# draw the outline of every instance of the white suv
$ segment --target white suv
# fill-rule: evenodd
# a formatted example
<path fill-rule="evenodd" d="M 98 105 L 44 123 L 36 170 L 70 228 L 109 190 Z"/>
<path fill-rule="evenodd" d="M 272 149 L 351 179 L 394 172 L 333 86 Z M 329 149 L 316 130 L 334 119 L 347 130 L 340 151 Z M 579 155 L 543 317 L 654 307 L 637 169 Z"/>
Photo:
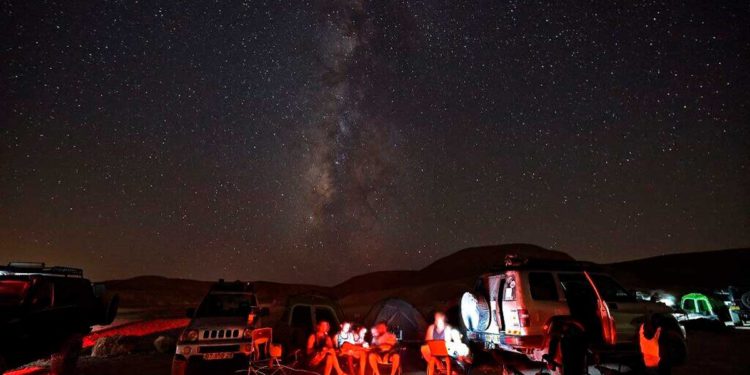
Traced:
<path fill-rule="evenodd" d="M 462 323 L 469 340 L 480 344 L 486 349 L 496 349 L 520 352 L 535 361 L 549 360 L 560 353 L 550 353 L 557 348 L 555 340 L 566 327 L 576 327 L 585 338 L 588 351 L 594 352 L 600 360 L 607 356 L 628 357 L 632 360 L 639 355 L 638 342 L 639 327 L 647 315 L 659 315 L 663 325 L 669 329 L 676 331 L 684 345 L 684 330 L 679 326 L 666 305 L 638 300 L 608 275 L 596 271 L 592 264 L 576 262 L 552 262 L 523 260 L 513 257 L 508 259 L 503 269 L 481 276 L 476 293 L 465 293 L 461 302 Z"/>

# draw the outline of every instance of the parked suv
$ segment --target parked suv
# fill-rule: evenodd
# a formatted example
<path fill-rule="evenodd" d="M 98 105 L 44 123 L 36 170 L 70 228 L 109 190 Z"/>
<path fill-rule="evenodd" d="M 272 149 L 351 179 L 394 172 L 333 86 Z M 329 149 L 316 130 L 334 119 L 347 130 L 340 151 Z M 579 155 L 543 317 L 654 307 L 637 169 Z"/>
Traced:
<path fill-rule="evenodd" d="M 253 284 L 242 282 L 225 282 L 221 280 L 213 285 L 197 309 L 189 309 L 187 313 L 191 320 L 178 339 L 176 351 L 172 365 L 172 375 L 198 373 L 217 373 L 224 372 L 232 374 L 237 370 L 247 368 L 253 350 L 252 333 L 254 329 L 261 326 L 261 319 L 269 313 L 267 308 L 259 308 Z"/>
<path fill-rule="evenodd" d="M 324 320 L 330 323 L 331 329 L 329 333 L 333 335 L 338 332 L 343 316 L 340 309 L 334 300 L 326 296 L 314 294 L 302 294 L 300 295 L 290 296 L 287 301 L 286 307 L 281 319 L 277 321 L 274 327 L 274 332 L 278 333 L 276 336 L 290 353 L 296 349 L 304 349 L 306 345 L 308 336 L 313 333 L 317 323 Z"/>
<path fill-rule="evenodd" d="M 505 265 L 496 271 L 479 277 L 476 293 L 465 293 L 461 302 L 462 322 L 467 338 L 489 350 L 505 350 L 523 353 L 533 361 L 545 361 L 554 365 L 564 365 L 559 340 L 562 336 L 571 337 L 578 334 L 587 347 L 579 353 L 593 352 L 598 360 L 605 361 L 616 357 L 618 362 L 636 361 L 640 355 L 638 344 L 640 326 L 646 316 L 657 316 L 664 330 L 674 331 L 680 342 L 684 346 L 685 332 L 670 313 L 670 309 L 664 304 L 641 301 L 622 287 L 613 279 L 590 264 L 578 262 L 551 262 L 527 260 L 516 257 L 508 257 Z"/>
<path fill-rule="evenodd" d="M 112 322 L 117 312 L 118 297 L 105 298 L 103 285 L 93 284 L 83 277 L 83 270 L 67 267 L 47 267 L 44 263 L 14 262 L 0 268 L 0 373 L 31 361 L 53 355 L 53 366 L 58 364 L 67 368 L 75 365 L 82 343 L 83 336 L 89 333 L 93 325 L 106 325 Z"/>

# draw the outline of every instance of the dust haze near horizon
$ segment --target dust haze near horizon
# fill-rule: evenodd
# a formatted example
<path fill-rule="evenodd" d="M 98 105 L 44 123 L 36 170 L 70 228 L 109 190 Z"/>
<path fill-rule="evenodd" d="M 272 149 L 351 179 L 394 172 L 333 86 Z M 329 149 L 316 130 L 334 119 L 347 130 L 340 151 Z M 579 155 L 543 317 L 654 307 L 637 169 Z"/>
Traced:
<path fill-rule="evenodd" d="M 357 274 L 386 269 L 417 269 L 462 248 L 491 244 L 529 243 L 566 252 L 582 260 L 609 262 L 673 253 L 748 247 L 750 243 L 750 90 L 750 31 L 750 9 L 740 4 L 677 4 L 654 1 L 638 4 L 572 4 L 500 2 L 387 2 L 330 0 L 207 4 L 203 1 L 130 3 L 7 2 L 1 12 L 3 63 L 0 70 L 0 260 L 35 260 L 82 267 L 95 280 L 151 274 L 209 280 L 219 277 L 333 284 Z"/>

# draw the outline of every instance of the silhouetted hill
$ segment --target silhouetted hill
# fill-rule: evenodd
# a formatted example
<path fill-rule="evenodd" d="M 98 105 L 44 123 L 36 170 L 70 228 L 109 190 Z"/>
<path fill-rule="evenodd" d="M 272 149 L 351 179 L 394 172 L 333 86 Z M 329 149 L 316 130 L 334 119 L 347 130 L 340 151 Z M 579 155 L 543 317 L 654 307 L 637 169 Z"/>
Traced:
<path fill-rule="evenodd" d="M 418 271 L 380 271 L 356 276 L 334 287 L 336 294 L 341 297 L 354 293 L 359 293 L 368 291 L 389 289 L 462 279 L 469 277 L 474 278 L 496 266 L 502 265 L 507 254 L 518 254 L 529 258 L 540 259 L 573 260 L 570 256 L 563 252 L 545 249 L 538 246 L 527 244 L 508 244 L 502 245 L 475 247 L 463 249 L 445 257 L 439 259 Z"/>
<path fill-rule="evenodd" d="M 750 286 L 750 272 L 748 268 L 750 264 L 750 248 L 666 255 L 606 265 L 610 272 L 626 286 L 633 288 L 664 289 L 668 288 L 680 290 L 690 289 L 723 288 L 729 285 L 735 285 Z"/>
<path fill-rule="evenodd" d="M 353 277 L 334 287 L 280 283 L 260 281 L 256 283 L 259 301 L 267 305 L 282 307 L 289 295 L 311 293 L 327 295 L 338 298 L 344 308 L 358 315 L 365 314 L 367 309 L 379 300 L 388 297 L 404 298 L 421 307 L 444 306 L 459 296 L 461 291 L 471 287 L 477 276 L 503 263 L 506 255 L 511 253 L 533 258 L 573 260 L 565 253 L 527 244 L 510 244 L 467 248 L 437 260 L 420 270 L 384 271 L 370 273 Z M 746 270 L 750 262 L 750 249 L 727 250 L 668 255 L 604 265 L 610 272 L 628 288 L 663 289 L 682 291 L 725 287 L 729 285 L 750 285 L 750 273 Z M 143 276 L 125 280 L 106 281 L 108 291 L 121 294 L 123 307 L 151 308 L 179 308 L 196 305 L 208 290 L 212 282 L 178 279 L 172 279 L 156 276 Z"/>

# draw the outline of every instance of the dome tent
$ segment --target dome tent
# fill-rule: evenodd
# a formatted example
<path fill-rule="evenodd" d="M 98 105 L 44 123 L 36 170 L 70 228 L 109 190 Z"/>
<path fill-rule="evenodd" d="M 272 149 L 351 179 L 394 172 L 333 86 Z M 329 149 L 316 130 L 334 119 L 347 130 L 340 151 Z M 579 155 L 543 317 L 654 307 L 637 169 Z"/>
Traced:
<path fill-rule="evenodd" d="M 389 298 L 380 301 L 373 306 L 363 322 L 369 327 L 380 321 L 385 321 L 391 330 L 398 335 L 402 341 L 419 341 L 423 340 L 427 325 L 426 321 L 422 315 L 414 306 L 402 299 L 394 298 Z"/>

